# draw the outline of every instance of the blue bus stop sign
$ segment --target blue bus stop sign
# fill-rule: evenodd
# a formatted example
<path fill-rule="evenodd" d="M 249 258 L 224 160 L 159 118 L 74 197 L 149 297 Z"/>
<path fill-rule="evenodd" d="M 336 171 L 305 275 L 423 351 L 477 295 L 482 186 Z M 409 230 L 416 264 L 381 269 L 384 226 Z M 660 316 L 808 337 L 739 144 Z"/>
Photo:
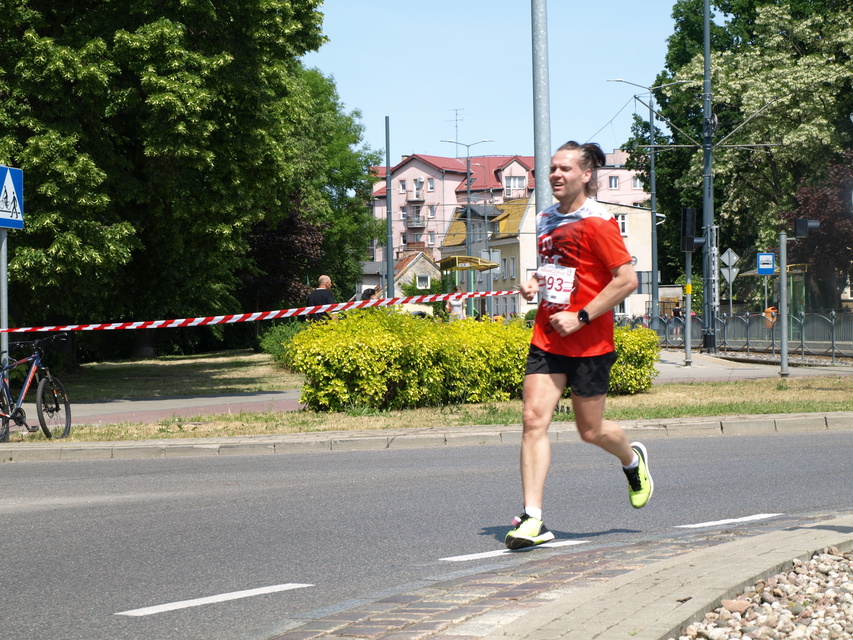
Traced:
<path fill-rule="evenodd" d="M 0 228 L 22 229 L 24 225 L 23 190 L 23 170 L 14 168 L 0 166 Z"/>
<path fill-rule="evenodd" d="M 757 275 L 769 275 L 771 276 L 775 274 L 775 254 L 771 253 L 759 253 L 757 256 Z"/>

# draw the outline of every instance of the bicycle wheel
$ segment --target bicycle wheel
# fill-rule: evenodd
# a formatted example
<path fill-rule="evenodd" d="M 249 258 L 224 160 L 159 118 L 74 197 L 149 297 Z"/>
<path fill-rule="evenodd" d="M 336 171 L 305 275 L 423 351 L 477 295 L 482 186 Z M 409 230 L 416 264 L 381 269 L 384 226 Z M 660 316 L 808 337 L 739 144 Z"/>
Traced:
<path fill-rule="evenodd" d="M 8 417 L 0 418 L 0 443 L 9 442 L 10 428 L 10 421 Z M 7 416 L 10 414 L 9 402 L 5 392 L 0 388 L 0 411 Z"/>
<path fill-rule="evenodd" d="M 37 389 L 36 402 L 37 413 L 40 425 L 46 437 L 64 438 L 69 434 L 71 423 L 70 403 L 63 384 L 55 377 L 46 377 L 40 381 Z"/>

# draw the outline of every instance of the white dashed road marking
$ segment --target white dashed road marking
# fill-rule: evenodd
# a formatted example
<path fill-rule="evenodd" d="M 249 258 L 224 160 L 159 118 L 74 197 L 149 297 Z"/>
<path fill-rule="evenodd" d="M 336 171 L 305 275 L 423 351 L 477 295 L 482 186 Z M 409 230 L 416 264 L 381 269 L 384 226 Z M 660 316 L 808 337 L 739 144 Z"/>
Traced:
<path fill-rule="evenodd" d="M 785 515 L 780 513 L 772 513 L 770 514 L 759 514 L 738 518 L 728 519 L 701 523 L 675 526 L 677 528 L 703 528 L 720 526 L 767 519 L 783 515 Z"/>
<path fill-rule="evenodd" d="M 278 592 L 315 586 L 310 584 L 289 583 L 289 584 L 276 585 L 222 594 L 201 598 L 176 602 L 115 613 L 115 615 L 131 616 L 135 617 L 151 615 L 164 612 L 222 602 Z"/>

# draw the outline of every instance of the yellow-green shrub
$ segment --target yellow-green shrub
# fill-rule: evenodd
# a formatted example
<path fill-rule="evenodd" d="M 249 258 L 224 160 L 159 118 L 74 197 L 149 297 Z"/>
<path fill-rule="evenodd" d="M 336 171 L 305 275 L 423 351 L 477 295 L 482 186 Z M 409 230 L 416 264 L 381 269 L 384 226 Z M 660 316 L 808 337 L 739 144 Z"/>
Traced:
<path fill-rule="evenodd" d="M 301 401 L 313 409 L 338 411 L 353 407 L 400 408 L 509 400 L 520 397 L 531 329 L 521 320 L 506 324 L 468 320 L 443 323 L 384 308 L 366 310 L 354 310 L 337 320 L 313 324 L 292 337 L 286 351 L 287 364 L 306 375 Z M 656 334 L 651 330 L 617 330 L 617 350 L 621 354 L 611 374 L 611 392 L 634 393 L 648 389 L 655 374 L 653 365 L 657 358 Z"/>
<path fill-rule="evenodd" d="M 659 359 L 659 337 L 655 331 L 645 328 L 630 329 L 623 327 L 616 327 L 614 333 L 614 342 L 618 358 L 610 373 L 609 393 L 616 395 L 630 395 L 650 390 L 653 381 L 658 372 L 654 365 Z"/>

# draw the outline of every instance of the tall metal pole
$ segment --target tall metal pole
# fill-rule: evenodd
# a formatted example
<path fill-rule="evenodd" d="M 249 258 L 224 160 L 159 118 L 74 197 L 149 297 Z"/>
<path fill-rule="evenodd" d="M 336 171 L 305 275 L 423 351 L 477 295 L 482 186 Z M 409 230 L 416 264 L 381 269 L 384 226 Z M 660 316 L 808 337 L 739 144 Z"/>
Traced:
<path fill-rule="evenodd" d="M 552 194 L 549 180 L 551 152 L 549 73 L 546 0 L 531 0 L 532 24 L 533 101 L 535 174 L 535 209 L 538 213 L 551 204 Z"/>
<path fill-rule="evenodd" d="M 466 145 L 466 239 L 466 256 L 471 256 L 472 252 L 471 243 L 472 245 L 471 232 L 471 170 L 470 145 Z M 474 270 L 468 269 L 467 288 L 469 293 L 474 292 Z M 466 316 L 470 318 L 473 317 L 473 298 L 469 297 L 466 304 L 467 310 Z"/>
<path fill-rule="evenodd" d="M 704 246 L 703 278 L 704 290 L 703 321 L 703 347 L 710 352 L 716 352 L 715 333 L 715 325 L 719 302 L 717 258 L 718 252 L 714 222 L 712 138 L 716 129 L 712 110 L 710 66 L 710 9 L 709 0 L 704 0 L 704 77 L 703 92 L 704 116 L 703 139 L 703 225 L 705 241 Z"/>
<path fill-rule="evenodd" d="M 789 377 L 788 364 L 788 294 L 787 271 L 787 237 L 785 232 L 779 232 L 780 288 L 779 315 L 779 324 L 781 336 L 780 343 L 780 377 Z"/>
<path fill-rule="evenodd" d="M 660 315 L 659 310 L 658 243 L 656 207 L 655 147 L 654 110 L 654 97 L 650 89 L 649 135 L 650 139 L 650 173 L 651 237 L 651 247 L 652 257 L 651 274 L 652 286 L 651 293 L 652 297 L 650 315 L 650 322 Z"/>
<path fill-rule="evenodd" d="M 392 194 L 392 183 L 390 153 L 390 118 L 386 115 L 385 120 L 386 154 L 386 251 L 386 268 L 387 298 L 394 298 L 394 269 L 393 246 Z"/>
<path fill-rule="evenodd" d="M 692 356 L 691 352 L 692 346 L 692 258 L 692 252 L 686 252 L 686 265 L 685 269 L 686 277 L 686 283 L 685 290 L 686 296 L 684 312 L 685 319 L 683 329 L 685 353 L 685 357 L 684 366 L 692 366 Z"/>
<path fill-rule="evenodd" d="M 4 329 L 8 329 L 8 261 L 8 241 L 7 230 L 4 228 L 0 228 L 0 328 Z M 0 362 L 4 365 L 8 363 L 9 335 L 5 330 L 0 336 L 0 349 L 3 353 L 0 357 Z"/>
<path fill-rule="evenodd" d="M 471 199 L 470 195 L 471 179 L 471 164 L 470 147 L 487 142 L 494 142 L 490 139 L 486 139 L 467 144 L 451 140 L 441 140 L 445 142 L 466 147 L 466 242 L 466 255 L 470 256 L 472 251 L 471 244 L 471 226 L 470 209 Z M 466 276 L 468 292 L 473 292 L 473 278 L 472 269 L 469 269 L 467 278 Z M 466 309 L 468 317 L 471 317 L 473 308 L 473 298 L 468 297 Z"/>

